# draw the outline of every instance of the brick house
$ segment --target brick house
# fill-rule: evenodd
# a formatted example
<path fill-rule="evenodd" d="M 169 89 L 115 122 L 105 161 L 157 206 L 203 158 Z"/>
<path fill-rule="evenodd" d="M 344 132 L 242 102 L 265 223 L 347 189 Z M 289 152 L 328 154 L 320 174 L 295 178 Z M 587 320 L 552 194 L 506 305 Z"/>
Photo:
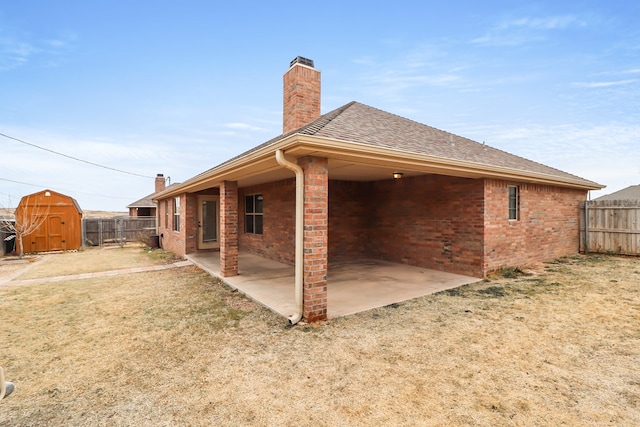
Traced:
<path fill-rule="evenodd" d="M 127 206 L 130 217 L 155 217 L 157 214 L 157 206 L 153 198 L 156 194 L 166 190 L 166 182 L 163 174 L 157 174 L 154 182 L 155 190 L 154 192 L 132 203 Z"/>
<path fill-rule="evenodd" d="M 244 251 L 296 266 L 296 289 L 300 288 L 302 314 L 309 322 L 326 318 L 329 263 L 355 259 L 377 259 L 477 277 L 507 266 L 521 266 L 579 252 L 579 204 L 587 198 L 588 190 L 601 189 L 602 185 L 452 134 L 353 101 L 321 116 L 320 110 L 320 74 L 311 61 L 298 56 L 284 75 L 283 134 L 155 196 L 162 247 L 179 255 L 208 251 L 219 253 L 221 276 L 238 275 L 238 251 Z"/>

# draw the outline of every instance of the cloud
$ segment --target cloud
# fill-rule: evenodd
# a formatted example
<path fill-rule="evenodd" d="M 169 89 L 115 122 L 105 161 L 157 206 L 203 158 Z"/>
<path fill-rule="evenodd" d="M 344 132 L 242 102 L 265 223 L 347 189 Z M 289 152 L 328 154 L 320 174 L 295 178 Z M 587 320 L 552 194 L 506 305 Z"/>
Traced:
<path fill-rule="evenodd" d="M 367 99 L 376 98 L 394 102 L 401 99 L 409 91 L 413 91 L 425 88 L 444 88 L 459 90 L 468 86 L 465 79 L 465 73 L 470 67 L 460 58 L 449 59 L 451 45 L 432 44 L 424 43 L 408 51 L 400 52 L 395 56 L 389 57 L 383 59 L 370 56 L 357 59 L 351 62 L 356 65 L 354 76 L 358 83 L 349 88 L 348 92 L 353 92 L 354 87 L 360 89 L 363 96 L 359 97 L 365 103 Z"/>
<path fill-rule="evenodd" d="M 511 28 L 527 28 L 535 30 L 555 30 L 567 28 L 575 24 L 584 25 L 584 23 L 578 20 L 575 16 L 569 15 L 563 16 L 552 16 L 540 18 L 530 18 L 526 17 L 505 21 L 498 26 L 498 29 L 503 30 Z"/>
<path fill-rule="evenodd" d="M 0 38 L 0 71 L 5 71 L 17 68 L 29 62 L 30 58 L 37 50 L 35 47 L 28 43 L 17 41 L 11 38 L 5 38 Z"/>
<path fill-rule="evenodd" d="M 77 37 L 75 33 L 67 31 L 55 38 L 42 40 L 30 40 L 25 36 L 21 37 L 13 34 L 7 35 L 5 30 L 4 35 L 0 32 L 0 71 L 7 71 L 34 63 L 36 59 L 43 59 L 42 64 L 46 66 L 55 65 L 60 56 L 72 48 Z"/>
<path fill-rule="evenodd" d="M 488 46 L 517 46 L 533 42 L 539 42 L 545 40 L 545 38 L 541 36 L 536 36 L 528 34 L 527 35 L 519 34 L 486 34 L 486 35 L 471 40 L 472 45 L 473 44 Z"/>
<path fill-rule="evenodd" d="M 471 40 L 472 44 L 488 46 L 515 46 L 535 42 L 540 42 L 546 40 L 545 32 L 555 30 L 563 30 L 571 27 L 587 25 L 585 22 L 572 15 L 565 15 L 563 16 L 533 17 L 524 17 L 506 20 L 501 22 L 489 30 L 483 35 Z"/>
<path fill-rule="evenodd" d="M 237 123 L 228 123 L 223 126 L 229 128 L 233 129 L 246 130 L 256 131 L 260 131 L 264 130 L 262 128 L 245 123 L 239 123 L 235 122 Z"/>
<path fill-rule="evenodd" d="M 591 88 L 599 88 L 617 86 L 625 85 L 637 82 L 637 79 L 629 79 L 625 80 L 612 81 L 602 82 L 575 82 L 571 84 L 576 87 Z"/>

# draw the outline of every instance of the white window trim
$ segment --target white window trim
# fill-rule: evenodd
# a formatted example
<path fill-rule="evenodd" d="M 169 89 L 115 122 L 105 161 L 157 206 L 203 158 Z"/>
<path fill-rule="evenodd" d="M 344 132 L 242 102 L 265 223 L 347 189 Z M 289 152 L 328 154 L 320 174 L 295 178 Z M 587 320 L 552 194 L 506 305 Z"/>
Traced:
<path fill-rule="evenodd" d="M 520 221 L 520 193 L 518 185 L 508 185 L 508 221 Z M 511 195 L 511 190 L 513 187 L 515 190 L 515 218 L 512 218 L 511 213 L 512 212 L 511 203 L 512 198 Z"/>

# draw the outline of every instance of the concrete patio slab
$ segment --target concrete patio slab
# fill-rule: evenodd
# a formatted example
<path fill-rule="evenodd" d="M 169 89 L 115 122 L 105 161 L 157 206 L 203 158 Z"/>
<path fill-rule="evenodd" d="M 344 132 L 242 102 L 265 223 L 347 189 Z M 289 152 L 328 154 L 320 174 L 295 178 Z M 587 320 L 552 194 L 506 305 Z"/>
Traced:
<path fill-rule="evenodd" d="M 348 315 L 431 294 L 482 280 L 477 278 L 388 262 L 380 260 L 365 260 L 361 261 L 329 265 L 328 278 L 328 318 L 334 318 Z M 239 276 L 222 277 L 220 271 L 219 252 L 189 254 L 186 258 L 202 269 L 224 281 L 228 285 L 285 317 L 291 316 L 295 310 L 294 267 L 245 252 L 239 253 Z"/>

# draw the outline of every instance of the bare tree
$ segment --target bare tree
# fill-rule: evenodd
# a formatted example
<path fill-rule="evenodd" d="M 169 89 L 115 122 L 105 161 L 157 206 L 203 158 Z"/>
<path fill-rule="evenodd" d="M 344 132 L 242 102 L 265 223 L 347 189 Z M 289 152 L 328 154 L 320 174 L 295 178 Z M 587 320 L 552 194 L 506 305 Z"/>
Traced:
<path fill-rule="evenodd" d="M 32 234 L 46 221 L 50 210 L 50 202 L 42 203 L 39 196 L 43 195 L 45 199 L 51 195 L 47 192 L 43 193 L 38 193 L 23 197 L 17 207 L 13 211 L 13 220 L 6 218 L 0 219 L 0 231 L 11 234 L 15 234 L 15 247 L 20 257 L 23 257 L 24 251 L 23 238 Z M 11 211 L 11 209 L 5 209 L 5 211 Z"/>

